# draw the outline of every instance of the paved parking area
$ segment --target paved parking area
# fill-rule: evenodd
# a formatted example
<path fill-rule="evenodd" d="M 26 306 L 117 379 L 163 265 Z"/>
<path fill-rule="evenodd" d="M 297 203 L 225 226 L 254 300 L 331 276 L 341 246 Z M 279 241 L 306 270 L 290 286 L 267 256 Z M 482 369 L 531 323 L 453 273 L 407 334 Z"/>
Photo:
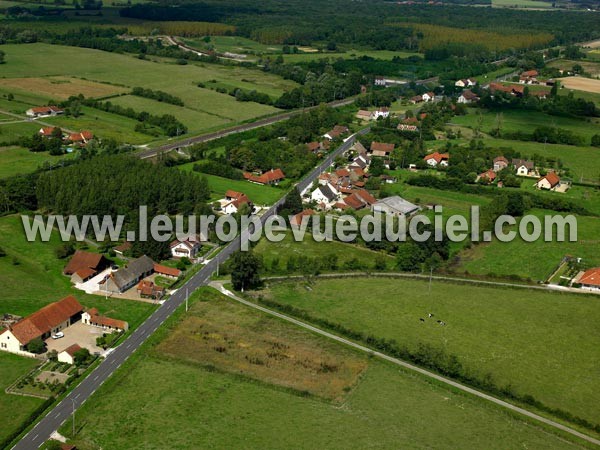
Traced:
<path fill-rule="evenodd" d="M 103 354 L 104 350 L 101 348 L 96 346 L 96 338 L 102 336 L 103 332 L 101 328 L 85 325 L 80 321 L 62 330 L 65 336 L 59 339 L 55 339 L 49 338 L 45 341 L 47 346 L 48 351 L 55 350 L 59 353 L 71 345 L 76 344 L 84 348 L 86 348 L 93 354 L 97 352 Z"/>

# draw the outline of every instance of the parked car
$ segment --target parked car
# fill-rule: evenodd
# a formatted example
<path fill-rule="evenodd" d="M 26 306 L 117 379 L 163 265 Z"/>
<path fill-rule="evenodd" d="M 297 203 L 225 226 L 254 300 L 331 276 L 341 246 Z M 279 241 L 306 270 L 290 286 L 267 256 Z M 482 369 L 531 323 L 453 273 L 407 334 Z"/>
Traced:
<path fill-rule="evenodd" d="M 52 339 L 59 339 L 64 337 L 64 333 L 62 332 L 58 332 L 52 335 Z"/>

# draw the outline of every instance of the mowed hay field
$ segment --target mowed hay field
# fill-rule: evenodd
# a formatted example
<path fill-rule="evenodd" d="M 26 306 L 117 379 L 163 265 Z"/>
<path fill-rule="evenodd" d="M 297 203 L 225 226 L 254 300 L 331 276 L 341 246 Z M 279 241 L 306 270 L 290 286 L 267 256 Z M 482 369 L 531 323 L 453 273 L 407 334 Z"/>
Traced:
<path fill-rule="evenodd" d="M 569 89 L 573 89 L 595 93 L 600 93 L 600 80 L 580 77 L 567 77 L 558 79 L 561 82 L 563 86 Z"/>
<path fill-rule="evenodd" d="M 160 448 L 199 449 L 259 448 L 264 449 L 299 448 L 357 449 L 372 448 L 438 448 L 441 442 L 447 448 L 476 448 L 499 449 L 522 447 L 533 449 L 558 448 L 575 448 L 570 443 L 479 400 L 455 393 L 388 364 L 371 359 L 285 323 L 236 304 L 206 288 L 193 294 L 191 308 L 186 316 L 181 309 L 78 410 L 77 417 L 81 427 L 73 443 L 83 450 L 106 448 L 118 450 Z M 367 366 L 355 384 L 344 393 L 343 404 L 274 384 L 269 377 L 278 375 L 279 363 L 265 364 L 261 378 L 234 373 L 235 364 L 247 361 L 237 357 L 244 352 L 256 351 L 261 344 L 254 340 L 255 333 L 268 336 L 294 349 L 300 347 L 312 353 Z M 214 352 L 223 363 L 212 368 L 192 354 L 192 361 L 163 353 L 171 334 L 193 332 L 184 339 L 203 353 Z M 186 318 L 209 321 L 215 334 L 230 336 L 232 355 L 205 347 L 202 329 L 191 327 Z M 237 326 L 251 334 L 251 340 L 228 332 Z M 324 380 L 339 377 L 338 372 L 310 374 Z M 67 437 L 72 433 L 68 422 L 59 431 Z M 306 369 L 300 365 L 303 375 Z"/>
<path fill-rule="evenodd" d="M 269 288 L 255 293 L 283 304 L 302 309 L 314 317 L 330 321 L 375 337 L 396 340 L 399 346 L 416 351 L 420 344 L 427 344 L 456 356 L 467 372 L 482 378 L 488 374 L 497 386 L 512 386 L 513 391 L 521 395 L 531 395 L 546 405 L 564 410 L 595 423 L 600 423 L 600 395 L 592 380 L 597 378 L 597 362 L 600 355 L 600 336 L 597 325 L 600 319 L 600 308 L 596 296 L 546 292 L 528 289 L 488 287 L 433 281 L 430 293 L 427 281 L 405 279 L 355 278 L 316 280 L 306 290 L 306 283 L 272 283 Z M 436 320 L 442 320 L 447 324 L 441 327 Z M 434 313 L 434 318 L 428 318 L 428 313 Z"/>
<path fill-rule="evenodd" d="M 63 76 L 43 78 L 36 77 L 16 78 L 4 78 L 0 79 L 0 87 L 6 88 L 13 90 L 28 92 L 34 92 L 42 96 L 54 99 L 64 100 L 76 95 L 81 94 L 88 98 L 92 98 L 103 97 L 122 93 L 128 90 L 123 87 Z"/>

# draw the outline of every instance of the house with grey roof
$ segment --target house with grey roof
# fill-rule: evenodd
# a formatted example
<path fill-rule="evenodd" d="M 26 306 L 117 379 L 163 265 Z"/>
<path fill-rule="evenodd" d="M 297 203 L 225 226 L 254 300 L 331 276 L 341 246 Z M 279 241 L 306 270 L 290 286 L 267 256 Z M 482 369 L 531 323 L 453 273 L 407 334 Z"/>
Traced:
<path fill-rule="evenodd" d="M 408 216 L 418 211 L 419 207 L 398 196 L 391 196 L 378 201 L 371 206 L 371 211 L 375 213 L 377 212 L 399 217 L 402 216 Z"/>
<path fill-rule="evenodd" d="M 129 289 L 137 284 L 144 278 L 150 275 L 154 272 L 154 267 L 155 265 L 152 259 L 145 255 L 144 255 L 132 261 L 131 261 L 124 267 L 110 274 L 104 281 L 100 283 L 100 290 L 103 291 L 117 293 L 121 293 Z"/>

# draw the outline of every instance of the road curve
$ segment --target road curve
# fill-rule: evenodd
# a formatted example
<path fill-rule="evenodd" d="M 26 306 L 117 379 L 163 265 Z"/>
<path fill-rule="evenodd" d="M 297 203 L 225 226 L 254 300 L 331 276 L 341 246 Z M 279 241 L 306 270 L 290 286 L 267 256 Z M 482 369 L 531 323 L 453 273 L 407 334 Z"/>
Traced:
<path fill-rule="evenodd" d="M 229 244 L 183 285 L 145 321 L 127 337 L 127 339 L 112 351 L 94 370 L 57 405 L 48 413 L 12 448 L 16 450 L 32 450 L 40 447 L 91 395 L 155 332 L 157 328 L 167 320 L 179 306 L 185 302 L 186 292 L 192 292 L 200 287 L 207 285 L 211 276 L 216 270 L 218 265 L 223 264 L 241 245 L 241 239 L 247 239 L 252 230 L 245 230 L 238 238 Z M 352 146 L 355 139 L 355 134 L 327 156 L 322 162 L 297 184 L 298 188 L 302 190 L 311 185 L 318 176 L 331 165 L 334 159 Z M 269 216 L 276 214 L 278 207 L 285 201 L 285 195 L 263 214 L 260 219 L 263 225 Z M 356 134 L 363 134 L 369 131 L 368 127 Z"/>

